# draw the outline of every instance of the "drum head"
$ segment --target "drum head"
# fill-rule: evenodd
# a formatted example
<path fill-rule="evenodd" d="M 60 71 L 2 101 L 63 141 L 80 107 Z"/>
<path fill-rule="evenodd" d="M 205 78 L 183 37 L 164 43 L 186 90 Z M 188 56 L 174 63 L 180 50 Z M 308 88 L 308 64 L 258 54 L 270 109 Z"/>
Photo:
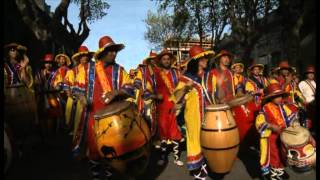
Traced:
<path fill-rule="evenodd" d="M 213 105 L 209 105 L 206 107 L 206 111 L 221 111 L 230 110 L 230 106 L 226 104 L 217 104 Z"/>
<path fill-rule="evenodd" d="M 97 111 L 94 116 L 95 121 L 96 120 L 99 120 L 104 118 L 115 114 L 122 111 L 123 110 L 127 109 L 133 103 L 126 101 L 118 101 L 107 105 L 106 107 L 102 109 Z"/>
<path fill-rule="evenodd" d="M 254 98 L 250 95 L 246 95 L 239 97 L 235 98 L 227 103 L 231 108 L 233 107 L 242 105 L 247 103 L 248 102 L 252 101 L 253 99 Z"/>
<path fill-rule="evenodd" d="M 280 135 L 281 141 L 285 144 L 291 146 L 296 146 L 305 144 L 309 140 L 310 136 L 310 132 L 305 128 L 300 126 L 295 126 L 297 127 L 289 127 L 282 131 Z"/>

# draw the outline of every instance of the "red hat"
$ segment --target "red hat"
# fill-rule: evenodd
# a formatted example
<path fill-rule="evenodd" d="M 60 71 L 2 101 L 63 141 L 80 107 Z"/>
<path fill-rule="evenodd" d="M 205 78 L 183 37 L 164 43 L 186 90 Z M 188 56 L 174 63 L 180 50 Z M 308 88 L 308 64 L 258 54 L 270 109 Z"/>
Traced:
<path fill-rule="evenodd" d="M 189 51 L 189 55 L 191 59 L 196 59 L 194 60 L 201 58 L 205 56 L 214 56 L 215 52 L 214 54 L 214 51 L 205 51 L 202 47 L 198 45 L 195 45 L 191 47 Z"/>
<path fill-rule="evenodd" d="M 43 59 L 44 62 L 53 62 L 53 54 L 49 53 L 47 55 L 46 53 Z"/>
<path fill-rule="evenodd" d="M 85 46 L 80 46 L 77 53 L 76 53 L 72 56 L 72 60 L 74 61 L 78 61 L 80 56 L 85 55 L 89 56 L 91 58 L 94 54 L 94 52 L 90 52 L 88 48 Z"/>
<path fill-rule="evenodd" d="M 148 57 L 143 60 L 143 64 L 146 64 L 147 62 L 148 61 L 156 58 L 157 57 L 157 53 L 155 51 L 151 50 Z"/>
<path fill-rule="evenodd" d="M 306 69 L 304 73 L 315 73 L 315 69 L 313 65 L 309 65 Z"/>
<path fill-rule="evenodd" d="M 104 50 L 112 49 L 118 52 L 119 51 L 123 49 L 125 47 L 124 44 L 117 44 L 113 41 L 111 37 L 107 36 L 102 36 L 104 37 L 100 38 L 99 43 L 99 47 L 98 51 L 94 55 L 96 59 L 99 59 L 102 52 L 106 51 Z"/>
<path fill-rule="evenodd" d="M 233 55 L 229 52 L 226 50 L 221 50 L 215 57 L 215 59 L 217 59 L 223 56 L 229 56 L 231 58 Z"/>
<path fill-rule="evenodd" d="M 173 61 L 172 60 L 172 64 L 175 60 L 175 56 L 170 52 L 166 49 L 164 49 L 160 52 L 161 53 L 157 55 L 157 59 L 158 61 L 165 55 L 169 55 Z"/>
<path fill-rule="evenodd" d="M 279 63 L 278 67 L 280 68 L 278 70 L 286 69 L 292 72 L 294 72 L 294 69 L 289 65 L 288 60 L 283 60 Z"/>
<path fill-rule="evenodd" d="M 280 85 L 279 83 L 271 83 L 267 88 L 267 94 L 264 98 L 264 99 L 268 99 L 276 96 L 283 95 L 287 95 L 288 93 L 284 91 L 283 90 Z"/>

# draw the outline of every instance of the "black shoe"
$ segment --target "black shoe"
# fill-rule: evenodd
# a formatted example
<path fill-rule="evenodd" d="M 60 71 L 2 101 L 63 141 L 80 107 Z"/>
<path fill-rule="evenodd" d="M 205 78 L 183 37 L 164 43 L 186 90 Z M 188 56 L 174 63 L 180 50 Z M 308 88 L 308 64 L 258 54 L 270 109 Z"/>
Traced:
<path fill-rule="evenodd" d="M 284 173 L 279 176 L 279 177 L 283 179 L 289 179 L 290 177 L 288 173 L 284 170 L 282 172 Z"/>
<path fill-rule="evenodd" d="M 206 180 L 207 175 L 208 177 L 206 170 L 202 167 L 198 170 L 194 170 L 192 173 L 193 176 L 195 180 Z"/>

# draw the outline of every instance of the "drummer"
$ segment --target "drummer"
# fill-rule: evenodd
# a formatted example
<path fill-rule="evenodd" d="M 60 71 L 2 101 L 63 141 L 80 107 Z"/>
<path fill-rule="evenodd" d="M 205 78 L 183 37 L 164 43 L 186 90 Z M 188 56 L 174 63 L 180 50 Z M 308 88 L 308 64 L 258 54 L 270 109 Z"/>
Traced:
<path fill-rule="evenodd" d="M 89 78 L 88 77 L 88 73 L 90 65 L 92 65 L 91 60 L 93 58 L 94 52 L 89 51 L 87 47 L 83 45 L 79 47 L 78 52 L 73 55 L 72 58 L 73 62 L 74 62 L 78 65 L 74 67 L 74 75 L 75 77 L 73 85 L 71 88 L 72 95 L 75 96 L 78 101 L 77 103 L 75 115 L 74 120 L 73 134 L 72 151 L 74 157 L 76 158 L 80 158 L 84 155 L 84 151 L 82 146 L 80 146 L 81 142 L 82 141 L 78 138 L 82 136 L 83 134 L 82 130 L 83 132 L 82 126 L 85 120 L 86 115 L 84 115 L 88 113 L 86 106 L 86 99 L 88 92 L 87 90 Z"/>
<path fill-rule="evenodd" d="M 178 82 L 179 72 L 175 69 L 171 67 L 172 63 L 173 63 L 175 58 L 173 54 L 168 51 L 169 50 L 163 49 L 159 55 L 158 53 L 157 60 L 160 66 L 154 68 L 155 77 L 156 83 L 156 88 L 157 96 L 162 98 L 162 100 L 158 102 L 156 107 L 159 132 L 161 143 L 161 155 L 160 159 L 159 164 L 162 165 L 168 160 L 168 144 L 171 143 L 173 144 L 174 163 L 178 166 L 183 166 L 183 163 L 180 159 L 181 150 L 179 147 L 179 143 L 182 138 L 182 134 L 179 128 L 176 117 L 174 109 L 174 103 L 169 100 L 169 98 L 172 94 Z"/>
<path fill-rule="evenodd" d="M 31 67 L 29 64 L 29 60 L 27 56 L 23 54 L 25 54 L 27 50 L 27 48 L 23 46 L 16 43 L 11 43 L 4 46 L 5 54 L 4 70 L 5 84 L 6 85 L 10 86 L 11 85 L 15 85 L 20 83 L 24 83 L 27 87 L 31 88 L 33 85 L 33 80 Z"/>
<path fill-rule="evenodd" d="M 137 70 L 137 74 L 134 79 L 134 85 L 136 89 L 137 93 L 137 101 L 139 112 L 143 115 L 145 119 L 148 123 L 151 130 L 151 132 L 152 136 L 156 136 L 153 138 L 157 138 L 157 134 L 156 133 L 157 131 L 155 102 L 157 99 L 161 99 L 161 97 L 156 96 L 155 77 L 154 73 L 155 61 L 157 54 L 155 51 L 150 51 L 149 56 L 142 61 L 144 62 L 138 66 Z"/>
<path fill-rule="evenodd" d="M 245 85 L 245 89 L 246 93 L 248 93 L 254 96 L 256 105 L 257 105 L 257 109 L 259 110 L 261 105 L 262 99 L 264 95 L 264 89 L 267 88 L 268 84 L 269 84 L 267 79 L 263 76 L 264 65 L 262 64 L 257 64 L 255 63 L 249 67 L 249 76 Z"/>
<path fill-rule="evenodd" d="M 188 61 L 187 69 L 184 75 L 179 78 L 179 82 L 176 88 L 175 88 L 173 96 L 171 98 L 175 103 L 175 105 L 178 114 L 183 108 L 186 127 L 187 153 L 187 167 L 195 179 L 204 179 L 207 175 L 205 160 L 201 150 L 200 139 L 201 122 L 204 120 L 204 112 L 206 101 L 206 97 L 203 92 L 208 91 L 201 86 L 207 65 L 208 61 L 208 57 L 214 55 L 214 51 L 206 51 L 202 49 L 202 47 L 196 45 L 190 48 L 189 52 L 191 60 Z"/>
<path fill-rule="evenodd" d="M 213 58 L 217 60 L 215 62 L 217 63 L 217 67 L 210 71 L 208 79 L 208 93 L 215 99 L 216 103 L 226 103 L 231 100 L 235 97 L 234 80 L 233 75 L 229 68 L 230 68 L 231 63 L 233 56 L 232 54 L 225 50 L 222 50 Z"/>
<path fill-rule="evenodd" d="M 231 69 L 233 73 L 235 89 L 235 93 L 237 96 L 241 96 L 245 94 L 245 90 L 246 76 L 245 78 L 243 74 L 244 68 L 244 66 L 242 62 L 241 64 L 241 59 L 237 58 L 235 58 L 234 61 L 233 65 L 232 63 Z"/>
<path fill-rule="evenodd" d="M 293 111 L 298 111 L 298 108 L 304 108 L 305 102 L 305 100 L 293 78 L 293 73 L 295 73 L 295 69 L 289 65 L 288 61 L 286 60 L 284 60 L 280 62 L 278 66 L 278 73 L 279 75 L 277 79 L 272 81 L 271 83 L 277 83 L 277 82 L 281 85 L 285 92 L 286 92 L 290 95 L 288 97 L 284 98 L 284 102 L 285 100 Z"/>
<path fill-rule="evenodd" d="M 281 86 L 277 82 L 269 85 L 267 89 L 267 93 L 264 99 L 266 103 L 263 107 L 256 119 L 256 127 L 260 135 L 260 162 L 262 173 L 267 179 L 288 179 L 289 177 L 288 173 L 284 170 L 285 164 L 282 160 L 286 157 L 281 157 L 281 148 L 279 143 L 281 130 L 291 125 L 296 117 L 296 113 L 291 111 L 287 104 L 283 104 L 282 98 L 289 94 L 282 90 Z"/>
<path fill-rule="evenodd" d="M 117 53 L 125 47 L 123 44 L 117 44 L 113 41 L 111 37 L 107 36 L 103 36 L 99 41 L 99 48 L 94 55 L 96 62 L 90 62 L 88 77 L 87 99 L 87 103 L 89 107 L 89 122 L 84 124 L 87 124 L 87 136 L 88 154 L 90 169 L 94 180 L 95 179 L 99 179 L 102 166 L 101 162 L 102 158 L 99 154 L 99 151 L 96 144 L 93 125 L 94 125 L 94 119 L 93 117 L 96 111 L 100 110 L 105 107 L 113 100 L 117 97 L 127 98 L 128 97 L 134 97 L 134 89 L 130 78 L 128 74 L 123 67 L 116 63 L 116 59 Z M 110 168 L 104 165 L 104 170 L 106 178 L 110 178 L 112 175 Z"/>
<path fill-rule="evenodd" d="M 314 123 L 316 123 L 315 120 L 315 103 L 316 84 L 315 79 L 315 69 L 313 65 L 309 65 L 306 69 L 304 73 L 306 77 L 306 79 L 300 82 L 298 86 L 299 86 L 299 88 L 306 100 L 307 108 L 306 106 L 307 112 L 307 117 Z M 314 125 L 312 126 L 313 128 L 311 129 L 315 130 Z"/>
<path fill-rule="evenodd" d="M 40 70 L 36 73 L 35 78 L 35 82 L 38 100 L 37 101 L 39 109 L 40 122 L 40 126 L 43 140 L 50 137 L 53 133 L 54 125 L 57 121 L 58 118 L 62 116 L 62 112 L 57 100 L 58 92 L 55 92 L 52 86 L 52 80 L 55 74 L 53 67 L 54 62 L 52 54 L 48 53 L 43 58 L 41 62 L 42 66 Z"/>

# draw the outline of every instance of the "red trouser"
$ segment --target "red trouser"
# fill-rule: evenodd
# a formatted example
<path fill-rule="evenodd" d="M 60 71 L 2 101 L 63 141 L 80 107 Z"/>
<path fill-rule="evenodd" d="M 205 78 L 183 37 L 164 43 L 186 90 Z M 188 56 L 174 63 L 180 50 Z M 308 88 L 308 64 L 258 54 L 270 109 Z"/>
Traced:
<path fill-rule="evenodd" d="M 270 154 L 270 166 L 273 168 L 284 168 L 283 158 L 281 154 L 281 148 L 280 139 L 280 135 L 276 133 L 272 133 L 269 138 Z"/>

